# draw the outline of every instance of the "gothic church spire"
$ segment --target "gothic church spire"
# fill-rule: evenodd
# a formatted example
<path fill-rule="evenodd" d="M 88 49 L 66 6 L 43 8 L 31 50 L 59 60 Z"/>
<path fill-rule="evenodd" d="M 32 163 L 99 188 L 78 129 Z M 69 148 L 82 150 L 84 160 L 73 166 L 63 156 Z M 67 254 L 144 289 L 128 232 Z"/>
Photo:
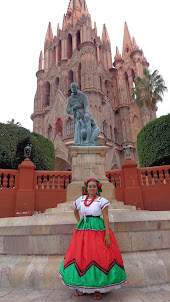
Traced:
<path fill-rule="evenodd" d="M 124 32 L 123 45 L 123 49 L 122 56 L 125 57 L 125 55 L 128 55 L 128 52 L 129 54 L 132 47 L 132 41 L 129 31 L 128 27 L 126 22 L 125 21 Z"/>

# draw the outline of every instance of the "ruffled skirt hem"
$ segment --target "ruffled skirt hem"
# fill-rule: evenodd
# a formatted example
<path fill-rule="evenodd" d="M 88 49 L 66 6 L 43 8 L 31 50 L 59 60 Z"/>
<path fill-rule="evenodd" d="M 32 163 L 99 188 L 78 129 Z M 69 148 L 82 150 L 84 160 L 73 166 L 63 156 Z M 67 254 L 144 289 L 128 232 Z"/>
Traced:
<path fill-rule="evenodd" d="M 59 272 L 60 276 L 62 279 L 62 284 L 67 286 L 71 289 L 75 289 L 76 290 L 87 294 L 91 294 L 96 292 L 105 293 L 106 293 L 110 291 L 120 289 L 122 284 L 126 283 L 127 281 L 126 279 L 121 282 L 122 283 L 115 284 L 111 284 L 101 287 L 90 287 L 76 286 L 68 284 L 63 281 L 63 278 L 61 272 Z"/>

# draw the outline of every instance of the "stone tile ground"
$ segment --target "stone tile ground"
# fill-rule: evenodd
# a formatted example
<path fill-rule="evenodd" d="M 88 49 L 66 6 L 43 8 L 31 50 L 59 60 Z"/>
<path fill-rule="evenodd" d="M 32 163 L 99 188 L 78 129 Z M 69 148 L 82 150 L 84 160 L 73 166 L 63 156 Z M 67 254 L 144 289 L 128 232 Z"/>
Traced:
<path fill-rule="evenodd" d="M 66 288 L 65 290 L 20 290 L 0 288 L 0 302 L 59 302 L 87 302 L 94 301 L 93 295 L 87 295 L 80 297 L 75 297 L 73 291 Z M 170 302 L 170 283 L 167 284 L 149 287 L 139 288 L 123 288 L 119 290 L 108 293 L 104 295 L 102 301 L 113 302 Z"/>

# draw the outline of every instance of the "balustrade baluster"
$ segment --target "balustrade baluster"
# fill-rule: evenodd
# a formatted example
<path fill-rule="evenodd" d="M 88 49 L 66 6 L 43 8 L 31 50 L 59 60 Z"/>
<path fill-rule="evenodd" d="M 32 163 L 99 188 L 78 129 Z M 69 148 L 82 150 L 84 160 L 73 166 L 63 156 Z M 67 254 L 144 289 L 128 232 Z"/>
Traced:
<path fill-rule="evenodd" d="M 160 170 L 159 173 L 160 183 L 163 184 L 164 182 L 164 177 L 163 170 Z"/>
<path fill-rule="evenodd" d="M 120 187 L 120 175 L 116 174 L 116 183 L 117 187 Z"/>
<path fill-rule="evenodd" d="M 170 176 L 168 172 L 168 169 L 165 169 L 165 182 L 166 184 L 170 182 Z"/>
<path fill-rule="evenodd" d="M 154 184 L 158 184 L 158 178 L 157 171 L 153 171 L 153 174 Z"/>
<path fill-rule="evenodd" d="M 53 185 L 53 175 L 49 175 L 49 189 L 52 189 Z"/>
<path fill-rule="evenodd" d="M 14 175 L 10 174 L 9 175 L 9 187 L 10 189 L 14 187 Z"/>
<path fill-rule="evenodd" d="M 45 174 L 43 183 L 44 185 L 44 189 L 47 189 L 47 180 L 48 182 L 47 178 L 47 174 L 46 176 Z"/>
<path fill-rule="evenodd" d="M 3 188 L 7 188 L 8 179 L 7 178 L 7 174 L 3 174 Z"/>
<path fill-rule="evenodd" d="M 145 187 L 146 183 L 146 177 L 145 172 L 143 172 L 141 173 L 142 179 L 142 183 Z"/>
<path fill-rule="evenodd" d="M 69 183 L 69 176 L 65 176 L 65 185 L 66 189 Z"/>
<path fill-rule="evenodd" d="M 111 182 L 114 186 L 115 185 L 115 181 L 113 172 L 112 171 L 110 175 L 111 177 Z"/>
<path fill-rule="evenodd" d="M 37 176 L 37 185 L 38 189 L 41 189 L 42 181 L 42 180 L 41 176 Z"/>
<path fill-rule="evenodd" d="M 64 187 L 64 176 L 62 175 L 60 175 L 60 188 L 63 189 Z"/>
<path fill-rule="evenodd" d="M 59 186 L 58 181 L 58 175 L 55 175 L 54 178 L 54 189 L 58 189 L 58 184 Z"/>
<path fill-rule="evenodd" d="M 152 178 L 151 171 L 149 171 L 148 174 L 148 185 L 152 185 Z"/>

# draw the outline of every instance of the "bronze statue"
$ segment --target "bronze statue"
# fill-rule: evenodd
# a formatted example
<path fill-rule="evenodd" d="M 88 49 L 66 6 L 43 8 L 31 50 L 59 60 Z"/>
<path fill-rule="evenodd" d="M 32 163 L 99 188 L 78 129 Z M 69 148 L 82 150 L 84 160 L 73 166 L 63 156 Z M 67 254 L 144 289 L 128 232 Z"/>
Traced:
<path fill-rule="evenodd" d="M 95 146 L 99 145 L 97 138 L 101 132 L 96 122 L 92 117 L 89 112 L 89 107 L 87 95 L 82 92 L 78 90 L 78 85 L 74 81 L 71 85 L 71 89 L 72 93 L 67 102 L 67 113 L 71 115 L 74 115 L 74 145 L 87 146 Z"/>

